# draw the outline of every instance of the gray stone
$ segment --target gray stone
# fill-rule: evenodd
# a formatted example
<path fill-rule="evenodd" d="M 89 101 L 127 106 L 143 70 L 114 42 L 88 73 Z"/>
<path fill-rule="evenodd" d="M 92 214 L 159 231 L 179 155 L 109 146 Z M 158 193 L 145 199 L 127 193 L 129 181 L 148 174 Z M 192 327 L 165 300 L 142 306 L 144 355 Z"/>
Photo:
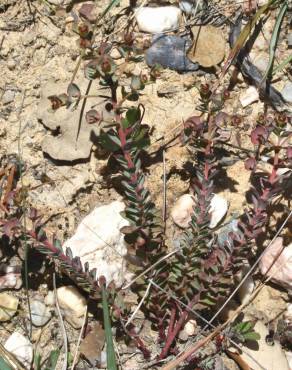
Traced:
<path fill-rule="evenodd" d="M 291 48 L 292 48 L 292 32 L 291 32 L 289 33 L 288 33 L 287 37 L 288 47 Z"/>
<path fill-rule="evenodd" d="M 31 314 L 32 324 L 35 326 L 40 327 L 45 325 L 51 318 L 51 314 L 49 310 L 43 302 L 36 300 L 32 300 L 30 303 Z"/>
<path fill-rule="evenodd" d="M 292 81 L 291 83 L 290 81 L 286 83 L 281 93 L 283 97 L 287 102 L 292 103 Z"/>
<path fill-rule="evenodd" d="M 5 105 L 10 103 L 14 101 L 15 96 L 15 92 L 11 90 L 6 90 L 2 96 L 2 100 L 1 98 L 3 104 Z"/>
<path fill-rule="evenodd" d="M 154 66 L 156 63 L 164 67 L 183 72 L 192 71 L 198 70 L 199 66 L 197 63 L 193 63 L 187 58 L 186 53 L 192 41 L 176 36 L 159 34 L 153 37 L 152 43 L 151 47 L 147 50 L 146 55 L 146 63 L 150 66 Z"/>

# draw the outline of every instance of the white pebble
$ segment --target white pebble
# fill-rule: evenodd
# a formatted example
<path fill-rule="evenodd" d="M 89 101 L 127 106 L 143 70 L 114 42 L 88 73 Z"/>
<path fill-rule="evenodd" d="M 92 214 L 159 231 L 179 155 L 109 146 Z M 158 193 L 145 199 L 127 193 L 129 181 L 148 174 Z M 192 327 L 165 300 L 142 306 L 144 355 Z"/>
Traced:
<path fill-rule="evenodd" d="M 250 86 L 240 97 L 240 99 L 239 99 L 242 106 L 244 108 L 249 105 L 259 100 L 259 94 L 257 90 L 254 86 Z"/>
<path fill-rule="evenodd" d="M 57 296 L 60 307 L 66 311 L 70 311 L 71 314 L 77 317 L 81 317 L 84 315 L 86 308 L 86 300 L 81 294 L 78 290 L 78 289 L 73 286 L 65 286 L 57 289 Z"/>
<path fill-rule="evenodd" d="M 64 251 L 69 246 L 74 256 L 79 256 L 83 265 L 88 262 L 90 269 L 96 268 L 97 272 L 97 277 L 104 276 L 107 284 L 113 281 L 118 288 L 125 282 L 127 273 L 125 256 L 127 253 L 127 245 L 124 239 L 124 234 L 119 230 L 124 226 L 129 226 L 129 221 L 122 217 L 120 213 L 125 209 L 125 204 L 119 201 L 115 201 L 109 204 L 97 207 L 88 215 L 81 222 L 72 238 L 66 241 L 63 247 Z"/>
<path fill-rule="evenodd" d="M 182 228 L 187 228 L 191 220 L 192 215 L 194 211 L 193 208 L 195 204 L 195 200 L 193 196 L 189 194 L 185 194 L 178 199 L 173 207 L 171 212 L 171 216 L 175 224 L 176 224 Z M 211 200 L 210 207 L 210 228 L 215 228 L 223 218 L 226 214 L 228 209 L 228 204 L 227 200 L 218 194 L 214 194 Z"/>
<path fill-rule="evenodd" d="M 49 310 L 44 303 L 38 300 L 32 300 L 30 303 L 31 314 L 32 324 L 35 326 L 39 327 L 43 326 L 50 320 L 51 316 L 51 315 Z"/>
<path fill-rule="evenodd" d="M 21 334 L 17 332 L 14 332 L 8 339 L 5 344 L 4 346 L 6 350 L 12 353 L 20 362 L 22 364 L 27 368 L 30 368 L 32 362 L 33 356 L 33 349 L 32 345 L 28 339 Z"/>
<path fill-rule="evenodd" d="M 197 327 L 197 323 L 196 320 L 192 319 L 190 320 L 186 323 L 184 327 L 184 331 L 189 335 L 187 336 L 191 336 L 194 335 Z"/>
<path fill-rule="evenodd" d="M 173 207 L 171 212 L 171 216 L 173 220 L 176 224 L 182 228 L 186 228 L 188 227 L 191 220 L 191 217 L 194 211 L 193 210 L 194 204 L 195 206 L 195 201 L 193 196 L 189 194 L 184 194 L 178 199 Z"/>
<path fill-rule="evenodd" d="M 227 200 L 220 195 L 216 194 L 214 194 L 211 200 L 210 209 L 211 218 L 210 223 L 210 228 L 215 228 L 220 222 L 224 217 L 226 215 L 228 208 L 228 204 Z"/>
<path fill-rule="evenodd" d="M 143 7 L 137 10 L 135 15 L 140 31 L 142 31 L 155 34 L 155 33 L 159 33 L 167 31 L 171 31 L 177 29 L 179 26 L 182 14 L 180 9 L 174 6 L 167 6 L 163 7 Z"/>
<path fill-rule="evenodd" d="M 14 315 L 16 313 L 19 302 L 19 299 L 7 293 L 0 293 L 0 322 L 2 322 L 10 320 Z"/>

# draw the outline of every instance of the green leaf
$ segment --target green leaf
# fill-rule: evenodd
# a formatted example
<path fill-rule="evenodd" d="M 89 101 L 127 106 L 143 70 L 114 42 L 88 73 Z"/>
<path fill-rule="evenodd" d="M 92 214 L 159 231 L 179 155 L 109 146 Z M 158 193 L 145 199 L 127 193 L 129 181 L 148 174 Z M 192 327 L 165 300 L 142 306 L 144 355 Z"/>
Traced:
<path fill-rule="evenodd" d="M 102 290 L 102 299 L 103 317 L 104 321 L 105 337 L 106 341 L 107 363 L 107 369 L 110 370 L 117 370 L 117 365 L 115 355 L 114 346 L 113 342 L 111 324 L 110 320 L 109 311 L 107 297 L 107 292 L 105 287 L 103 283 L 101 288 Z"/>
<path fill-rule="evenodd" d="M 112 0 L 106 8 L 102 13 L 100 19 L 106 15 L 114 6 L 120 3 L 120 0 Z"/>
<path fill-rule="evenodd" d="M 286 0 L 282 5 L 282 6 L 277 16 L 271 39 L 269 45 L 269 62 L 261 82 L 262 84 L 266 79 L 267 78 L 271 78 L 274 62 L 275 57 L 275 53 L 279 36 L 280 31 L 282 22 L 285 14 L 288 8 L 288 3 Z"/>
<path fill-rule="evenodd" d="M 7 364 L 3 358 L 4 357 L 0 357 L 0 369 L 3 370 L 13 370 L 13 368 Z"/>
<path fill-rule="evenodd" d="M 116 134 L 109 132 L 105 132 L 102 130 L 101 130 L 99 138 L 100 143 L 105 149 L 109 151 L 114 152 L 120 149 L 120 145 L 121 145 L 119 138 L 114 135 Z"/>
<path fill-rule="evenodd" d="M 41 370 L 41 355 L 38 353 L 36 353 L 34 357 L 34 370 Z M 0 368 L 1 370 L 1 366 Z"/>
<path fill-rule="evenodd" d="M 144 128 L 141 128 L 133 138 L 134 143 L 137 148 L 142 149 L 150 145 L 150 140 L 148 136 L 148 130 Z"/>
<path fill-rule="evenodd" d="M 274 69 L 272 74 L 274 75 L 286 67 L 286 65 L 292 62 L 292 54 L 291 54 L 282 62 Z"/>
<path fill-rule="evenodd" d="M 47 361 L 47 364 L 45 370 L 55 370 L 57 365 L 58 360 L 60 353 L 60 351 L 58 350 L 52 350 L 49 357 Z"/>
<path fill-rule="evenodd" d="M 254 331 L 253 331 L 251 332 L 250 332 L 243 334 L 244 339 L 247 341 L 247 340 L 256 341 L 260 340 L 261 337 L 260 334 Z"/>
<path fill-rule="evenodd" d="M 97 70 L 97 62 L 93 60 L 86 65 L 85 65 L 84 69 L 84 73 L 85 77 L 89 80 L 93 80 L 99 77 L 99 72 Z"/>
<path fill-rule="evenodd" d="M 129 108 L 126 114 L 126 118 L 130 126 L 132 126 L 139 121 L 140 121 L 141 117 L 141 113 L 139 109 L 137 108 Z"/>

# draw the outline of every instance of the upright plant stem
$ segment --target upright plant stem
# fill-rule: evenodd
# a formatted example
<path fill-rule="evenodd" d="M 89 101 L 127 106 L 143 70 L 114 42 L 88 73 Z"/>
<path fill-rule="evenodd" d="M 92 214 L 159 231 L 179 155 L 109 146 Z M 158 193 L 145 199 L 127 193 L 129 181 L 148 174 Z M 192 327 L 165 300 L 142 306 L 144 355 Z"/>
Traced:
<path fill-rule="evenodd" d="M 117 367 L 115 355 L 113 339 L 112 334 L 111 325 L 108 306 L 107 296 L 107 292 L 104 284 L 103 283 L 101 287 L 102 293 L 102 298 L 103 316 L 104 320 L 105 336 L 106 340 L 107 362 L 107 369 L 110 370 L 117 370 Z"/>

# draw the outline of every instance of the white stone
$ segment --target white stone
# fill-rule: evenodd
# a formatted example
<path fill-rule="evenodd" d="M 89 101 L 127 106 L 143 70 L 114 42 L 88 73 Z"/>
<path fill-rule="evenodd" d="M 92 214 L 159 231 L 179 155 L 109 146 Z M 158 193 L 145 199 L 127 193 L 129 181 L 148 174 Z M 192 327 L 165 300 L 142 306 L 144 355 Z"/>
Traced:
<path fill-rule="evenodd" d="M 290 244 L 282 250 L 283 246 L 283 238 L 278 237 L 267 249 L 259 264 L 260 271 L 264 276 L 267 272 L 267 277 L 271 277 L 271 280 L 285 288 L 291 290 L 292 288 L 292 243 Z"/>
<path fill-rule="evenodd" d="M 228 204 L 227 200 L 220 195 L 216 194 L 214 194 L 211 200 L 210 209 L 211 218 L 210 221 L 210 228 L 215 228 L 224 217 L 226 215 L 228 208 Z"/>
<path fill-rule="evenodd" d="M 55 304 L 55 296 L 54 291 L 49 291 L 44 300 L 44 303 L 48 306 L 54 306 Z"/>
<path fill-rule="evenodd" d="M 288 363 L 289 369 L 290 370 L 292 369 L 292 352 L 285 351 L 285 355 Z"/>
<path fill-rule="evenodd" d="M 181 10 L 187 14 L 191 14 L 194 8 L 194 2 L 187 0 L 183 0 L 179 2 L 179 6 Z"/>
<path fill-rule="evenodd" d="M 197 323 L 196 320 L 192 319 L 190 320 L 186 323 L 184 327 L 184 331 L 189 335 L 187 336 L 191 336 L 194 335 L 197 327 Z"/>
<path fill-rule="evenodd" d="M 0 322 L 2 322 L 10 320 L 14 315 L 16 313 L 19 302 L 19 299 L 7 293 L 0 293 Z"/>
<path fill-rule="evenodd" d="M 80 317 L 84 315 L 86 308 L 86 300 L 76 287 L 72 286 L 64 286 L 57 289 L 57 294 L 58 302 L 61 308 L 66 310 L 70 310 L 75 316 Z"/>
<path fill-rule="evenodd" d="M 15 92 L 11 90 L 6 90 L 2 96 L 1 100 L 4 105 L 8 104 L 13 102 L 15 97 Z"/>
<path fill-rule="evenodd" d="M 21 274 L 15 267 L 11 266 L 7 266 L 3 275 L 0 275 L 0 290 L 5 289 L 19 289 L 22 285 L 22 281 Z"/>
<path fill-rule="evenodd" d="M 76 329 L 82 327 L 83 317 L 85 313 L 87 304 L 86 305 L 86 300 L 81 294 L 78 289 L 73 286 L 65 286 L 57 289 L 57 296 L 59 305 L 62 310 L 64 314 L 65 319 Z"/>
<path fill-rule="evenodd" d="M 140 31 L 142 31 L 155 34 L 167 31 L 171 31 L 176 29 L 179 27 L 182 14 L 180 9 L 174 6 L 166 6 L 162 7 L 142 7 L 136 11 L 135 15 Z"/>
<path fill-rule="evenodd" d="M 283 97 L 287 102 L 292 103 L 292 82 L 288 81 L 285 85 L 282 91 L 281 92 L 281 93 Z"/>
<path fill-rule="evenodd" d="M 184 194 L 178 199 L 173 207 L 171 212 L 171 216 L 174 222 L 179 226 L 186 229 L 189 225 L 193 212 L 193 208 L 195 204 L 195 200 L 193 196 L 189 194 Z M 210 223 L 210 228 L 215 228 L 226 214 L 228 209 L 228 204 L 227 200 L 218 194 L 214 194 L 211 200 L 210 207 L 210 216 L 211 214 Z"/>
<path fill-rule="evenodd" d="M 193 196 L 189 194 L 184 194 L 177 200 L 173 207 L 171 212 L 171 216 L 173 220 L 176 224 L 182 228 L 186 228 L 188 227 L 191 220 L 191 217 L 193 213 L 193 208 L 195 204 L 195 201 Z"/>
<path fill-rule="evenodd" d="M 50 320 L 51 316 L 50 311 L 43 302 L 42 302 L 38 300 L 32 300 L 30 303 L 31 314 L 32 324 L 35 326 L 39 327 L 43 326 Z"/>
<path fill-rule="evenodd" d="M 90 214 L 85 217 L 78 227 L 75 234 L 64 244 L 63 249 L 70 248 L 74 256 L 79 256 L 83 264 L 88 263 L 90 269 L 96 268 L 97 272 L 97 276 L 104 276 L 107 284 L 113 281 L 118 288 L 125 282 L 127 273 L 125 256 L 127 253 L 127 246 L 124 240 L 124 234 L 121 233 L 120 229 L 125 226 L 129 226 L 129 221 L 122 217 L 120 213 L 125 209 L 125 204 L 119 201 L 115 201 L 107 205 L 96 207 Z"/>
<path fill-rule="evenodd" d="M 259 100 L 259 94 L 257 90 L 254 86 L 250 86 L 242 95 L 241 93 L 240 99 L 239 99 L 242 106 L 244 108 L 249 105 Z"/>
<path fill-rule="evenodd" d="M 273 346 L 267 344 L 265 339 L 268 334 L 268 330 L 264 324 L 260 320 L 255 324 L 254 330 L 259 333 L 261 338 L 258 343 L 259 344 L 258 348 L 254 349 L 245 346 L 244 349 L 250 356 L 249 357 L 246 353 L 242 353 L 241 358 L 254 370 L 262 370 L 263 368 L 267 370 L 289 370 L 288 363 L 285 354 L 280 345 L 276 340 Z M 257 362 L 257 363 L 253 360 L 254 358 Z M 260 364 L 261 366 L 257 365 Z"/>
<path fill-rule="evenodd" d="M 33 356 L 33 349 L 32 345 L 28 339 L 26 338 L 21 334 L 17 332 L 14 332 L 8 339 L 5 344 L 4 346 L 6 350 L 12 353 L 20 362 L 22 364 L 27 368 L 30 368 L 32 362 Z"/>

